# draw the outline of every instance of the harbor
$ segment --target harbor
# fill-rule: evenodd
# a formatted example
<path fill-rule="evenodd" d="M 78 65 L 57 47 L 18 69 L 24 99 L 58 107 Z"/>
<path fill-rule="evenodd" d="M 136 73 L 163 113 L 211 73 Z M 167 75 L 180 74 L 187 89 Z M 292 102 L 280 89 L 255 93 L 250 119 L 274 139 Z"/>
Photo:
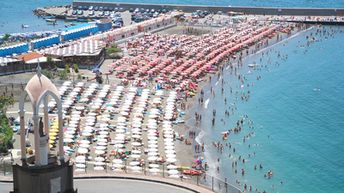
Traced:
<path fill-rule="evenodd" d="M 344 8 L 332 8 L 334 9 L 326 8 L 290 8 L 268 7 L 250 7 L 228 6 L 213 6 L 191 5 L 158 4 L 134 3 L 110 2 L 103 2 L 81 1 L 73 1 L 72 5 L 59 7 L 54 7 L 54 9 L 46 8 L 40 8 L 36 10 L 43 14 L 52 15 L 63 18 L 64 17 L 69 17 L 73 16 L 73 10 L 82 10 L 86 12 L 84 13 L 79 12 L 82 17 L 89 17 L 90 11 L 109 11 L 126 11 L 138 9 L 151 10 L 168 10 L 166 11 L 176 10 L 189 13 L 195 12 L 196 10 L 207 11 L 212 13 L 216 13 L 220 12 L 225 13 L 235 12 L 250 15 L 287 15 L 310 16 L 344 16 Z M 94 15 L 98 15 L 95 12 Z"/>

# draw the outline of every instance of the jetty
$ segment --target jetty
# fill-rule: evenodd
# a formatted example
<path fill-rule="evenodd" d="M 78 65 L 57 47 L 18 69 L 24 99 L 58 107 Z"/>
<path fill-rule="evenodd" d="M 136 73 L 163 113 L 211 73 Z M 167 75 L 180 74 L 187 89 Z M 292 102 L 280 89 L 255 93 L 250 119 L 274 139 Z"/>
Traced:
<path fill-rule="evenodd" d="M 264 15 L 277 16 L 281 21 L 288 22 L 295 22 L 309 24 L 338 25 L 344 25 L 344 21 L 341 16 L 344 16 L 344 8 L 292 8 L 270 7 L 250 7 L 228 6 L 216 6 L 194 5 L 161 4 L 131 3 L 107 2 L 77 1 L 73 1 L 72 5 L 56 6 L 38 8 L 34 10 L 34 13 L 39 16 L 61 19 L 72 21 L 81 21 L 85 22 L 103 18 L 109 18 L 110 13 L 120 13 L 122 18 L 130 18 L 133 12 L 137 11 L 144 14 L 148 13 L 153 10 L 160 13 L 175 11 L 182 13 L 188 14 L 200 12 L 204 12 L 216 14 L 233 15 L 257 15 L 266 16 Z"/>
<path fill-rule="evenodd" d="M 103 7 L 114 7 L 122 8 L 126 10 L 138 8 L 151 9 L 161 9 L 176 10 L 180 10 L 184 12 L 193 12 L 197 10 L 208 11 L 214 13 L 221 12 L 225 13 L 232 12 L 239 12 L 244 14 L 253 15 L 290 15 L 313 16 L 344 16 L 344 8 L 292 8 L 270 7 L 256 7 L 234 6 L 221 6 L 199 5 L 188 5 L 166 4 L 157 4 L 135 3 L 109 2 L 103 2 L 81 1 L 73 1 L 72 7 L 76 9 L 79 7 L 88 7 L 92 6 Z"/>

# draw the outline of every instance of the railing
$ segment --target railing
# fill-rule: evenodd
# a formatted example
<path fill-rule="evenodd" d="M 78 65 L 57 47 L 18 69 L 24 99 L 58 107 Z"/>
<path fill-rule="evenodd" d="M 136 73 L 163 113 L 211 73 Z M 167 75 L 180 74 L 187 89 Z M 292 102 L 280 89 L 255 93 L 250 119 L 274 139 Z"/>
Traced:
<path fill-rule="evenodd" d="M 184 182 L 193 184 L 195 185 L 204 187 L 217 193 L 239 193 L 243 192 L 239 188 L 234 185 L 230 183 L 225 178 L 224 180 L 208 174 L 204 173 L 205 174 L 190 176 L 180 175 L 179 179 L 174 180 L 179 180 Z M 111 164 L 105 166 L 103 171 L 95 171 L 93 168 L 93 164 L 87 163 L 84 171 L 73 172 L 78 175 L 87 174 L 87 176 L 92 176 L 93 173 L 98 175 L 103 174 L 111 175 L 111 173 L 117 175 L 115 176 L 119 176 L 122 174 L 133 174 L 147 176 L 152 176 L 165 178 L 169 178 L 167 170 L 165 165 L 160 166 L 163 168 L 159 172 L 155 173 L 148 172 L 148 168 L 142 167 L 142 170 L 137 171 L 133 171 L 128 168 L 126 162 L 123 170 L 113 171 L 111 168 Z"/>
<path fill-rule="evenodd" d="M 230 183 L 225 178 L 224 180 L 208 174 L 204 173 L 205 174 L 194 176 L 190 176 L 180 175 L 180 178 L 174 180 L 179 180 L 184 182 L 193 184 L 195 185 L 204 187 L 217 193 L 240 193 L 242 192 L 239 188 L 234 185 Z M 160 166 L 162 167 L 161 172 L 153 173 L 149 172 L 147 168 L 143 167 L 141 171 L 133 171 L 128 168 L 126 163 L 124 168 L 120 171 L 113 171 L 110 164 L 106 165 L 103 171 L 95 171 L 93 168 L 93 164 L 87 163 L 84 171 L 74 171 L 74 174 L 82 176 L 84 174 L 88 176 L 92 176 L 92 174 L 98 175 L 105 174 L 109 175 L 116 174 L 116 176 L 120 176 L 122 174 L 133 174 L 147 176 L 152 176 L 165 178 L 169 178 L 165 165 Z M 0 176 L 12 176 L 12 166 L 13 162 L 10 160 L 5 160 L 0 157 Z"/>

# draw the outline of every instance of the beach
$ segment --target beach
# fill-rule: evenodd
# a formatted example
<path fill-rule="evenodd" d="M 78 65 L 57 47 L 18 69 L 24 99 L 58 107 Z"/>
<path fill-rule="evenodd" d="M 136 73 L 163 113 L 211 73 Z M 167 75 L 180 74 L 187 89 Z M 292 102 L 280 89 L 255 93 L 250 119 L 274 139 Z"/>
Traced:
<path fill-rule="evenodd" d="M 81 74 L 87 77 L 87 81 L 78 80 L 74 83 L 72 76 L 68 81 L 53 80 L 63 98 L 64 120 L 64 153 L 75 163 L 75 172 L 79 175 L 105 172 L 117 174 L 130 173 L 168 177 L 183 180 L 196 180 L 195 176 L 185 174 L 183 169 L 203 173 L 200 183 L 210 186 L 213 179 L 218 179 L 215 183 L 215 191 L 224 192 L 224 182 L 229 183 L 233 189 L 237 188 L 244 192 L 268 193 L 272 192 L 315 193 L 330 192 L 339 193 L 343 187 L 343 158 L 341 154 L 343 117 L 340 107 L 344 105 L 341 95 L 344 91 L 341 83 L 344 79 L 341 58 L 344 52 L 340 49 L 344 44 L 344 28 L 339 26 L 307 25 L 274 21 L 279 17 L 251 16 L 243 16 L 239 23 L 233 24 L 229 18 L 216 15 L 210 15 L 203 20 L 181 23 L 155 33 L 143 33 L 137 38 L 121 42 L 118 46 L 124 51 L 121 59 L 107 59 L 100 68 L 106 78 L 104 84 L 99 84 L 93 79 L 95 75 L 87 70 L 81 70 Z M 0 78 L 0 90 L 7 95 L 13 95 L 17 101 L 24 85 L 35 72 Z M 54 131 L 50 134 L 50 147 L 52 152 L 57 152 L 58 129 L 56 119 L 52 115 L 50 120 Z M 8 114 L 16 117 L 18 103 L 8 109 Z M 49 102 L 52 114 L 56 113 L 56 104 Z M 27 102 L 28 118 L 31 112 Z M 15 142 L 16 153 L 20 145 Z M 16 141 L 19 142 L 19 135 L 15 135 Z M 33 134 L 28 134 L 30 141 Z"/>

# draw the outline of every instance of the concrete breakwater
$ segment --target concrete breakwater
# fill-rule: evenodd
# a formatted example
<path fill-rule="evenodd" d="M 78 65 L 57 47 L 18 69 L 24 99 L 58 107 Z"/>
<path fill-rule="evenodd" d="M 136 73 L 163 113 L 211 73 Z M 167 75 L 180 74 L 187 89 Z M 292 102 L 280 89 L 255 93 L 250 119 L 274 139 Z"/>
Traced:
<path fill-rule="evenodd" d="M 243 7 L 221 6 L 213 6 L 191 5 L 164 4 L 155 4 L 133 3 L 109 2 L 101 2 L 79 1 L 74 1 L 72 5 L 77 8 L 77 7 L 82 6 L 114 7 L 120 7 L 126 10 L 133 8 L 156 9 L 181 10 L 185 12 L 193 12 L 197 10 L 202 10 L 212 12 L 216 12 L 220 11 L 225 13 L 230 12 L 240 12 L 245 14 L 258 15 L 289 15 L 312 16 L 344 16 L 344 8 L 287 8 L 265 7 Z"/>

